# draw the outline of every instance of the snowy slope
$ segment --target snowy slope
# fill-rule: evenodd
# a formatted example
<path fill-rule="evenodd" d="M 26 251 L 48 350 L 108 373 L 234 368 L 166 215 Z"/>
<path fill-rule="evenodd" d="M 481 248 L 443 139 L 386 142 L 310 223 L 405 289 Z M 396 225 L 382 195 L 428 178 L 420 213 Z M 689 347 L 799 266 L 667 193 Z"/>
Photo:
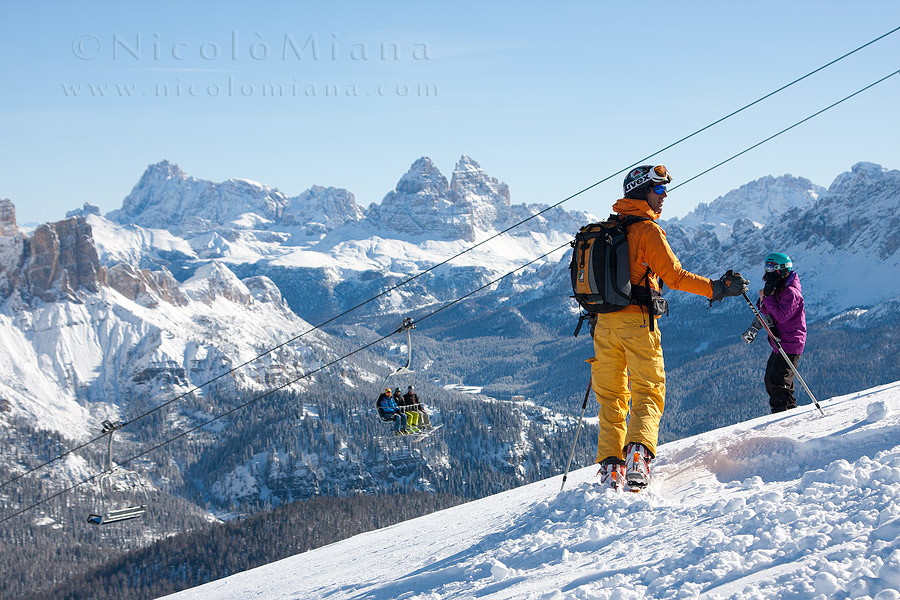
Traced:
<path fill-rule="evenodd" d="M 650 489 L 640 495 L 599 490 L 593 465 L 573 472 L 562 494 L 558 477 L 362 535 L 168 597 L 196 600 L 235 598 L 284 599 L 437 599 L 464 598 L 518 599 L 769 598 L 900 598 L 900 382 L 822 402 L 825 417 L 809 405 L 661 446 Z"/>

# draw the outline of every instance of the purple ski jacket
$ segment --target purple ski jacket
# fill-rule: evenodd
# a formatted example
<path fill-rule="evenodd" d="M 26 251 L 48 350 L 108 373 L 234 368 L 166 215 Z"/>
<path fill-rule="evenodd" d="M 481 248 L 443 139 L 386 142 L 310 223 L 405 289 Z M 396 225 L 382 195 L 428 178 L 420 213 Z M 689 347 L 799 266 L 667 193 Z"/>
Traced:
<path fill-rule="evenodd" d="M 807 334 L 804 303 L 799 278 L 796 272 L 792 272 L 787 278 L 785 284 L 771 295 L 764 298 L 759 306 L 761 314 L 770 316 L 775 321 L 776 329 L 776 334 L 780 336 L 782 349 L 788 354 L 801 354 L 804 348 Z M 777 353 L 777 347 L 773 341 L 769 339 L 770 344 Z"/>

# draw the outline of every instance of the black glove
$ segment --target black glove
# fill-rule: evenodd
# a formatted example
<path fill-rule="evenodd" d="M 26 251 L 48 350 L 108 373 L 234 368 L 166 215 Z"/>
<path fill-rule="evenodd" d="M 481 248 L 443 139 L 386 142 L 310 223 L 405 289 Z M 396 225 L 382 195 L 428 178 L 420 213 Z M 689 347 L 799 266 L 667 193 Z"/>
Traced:
<path fill-rule="evenodd" d="M 757 334 L 761 328 L 761 324 L 759 319 L 755 319 L 751 325 L 745 332 L 740 335 L 742 339 L 749 344 L 753 342 Z"/>
<path fill-rule="evenodd" d="M 749 281 L 742 277 L 740 273 L 736 273 L 729 269 L 724 275 L 717 280 L 712 281 L 712 288 L 713 294 L 710 303 L 720 301 L 728 296 L 738 296 L 747 291 L 749 283 Z"/>
<path fill-rule="evenodd" d="M 780 343 L 781 341 L 780 335 L 777 329 L 776 324 L 773 318 L 769 315 L 763 315 L 765 322 L 769 329 L 772 333 L 775 340 Z"/>
<path fill-rule="evenodd" d="M 778 289 L 784 286 L 787 278 L 780 275 L 776 272 L 769 273 L 766 273 L 763 278 L 765 282 L 763 294 L 765 296 L 770 296 Z"/>

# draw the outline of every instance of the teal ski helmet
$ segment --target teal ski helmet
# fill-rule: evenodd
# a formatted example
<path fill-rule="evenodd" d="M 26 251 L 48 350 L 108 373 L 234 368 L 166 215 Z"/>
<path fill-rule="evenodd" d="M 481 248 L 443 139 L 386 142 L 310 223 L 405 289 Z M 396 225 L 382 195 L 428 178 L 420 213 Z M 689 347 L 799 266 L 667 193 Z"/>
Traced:
<path fill-rule="evenodd" d="M 767 254 L 764 263 L 764 268 L 767 273 L 774 272 L 783 277 L 792 272 L 792 262 L 789 256 L 783 253 L 776 253 Z"/>

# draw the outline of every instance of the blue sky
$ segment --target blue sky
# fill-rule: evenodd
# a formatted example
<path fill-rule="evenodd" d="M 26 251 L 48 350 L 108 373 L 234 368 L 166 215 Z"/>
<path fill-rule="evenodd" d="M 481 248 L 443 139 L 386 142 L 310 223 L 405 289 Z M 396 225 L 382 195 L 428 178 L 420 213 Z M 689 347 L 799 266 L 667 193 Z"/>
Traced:
<path fill-rule="evenodd" d="M 0 196 L 14 201 L 19 222 L 56 220 L 88 201 L 105 213 L 118 207 L 149 164 L 168 158 L 194 177 L 219 181 L 234 177 L 254 179 L 294 196 L 314 184 L 348 188 L 363 206 L 380 201 L 419 156 L 429 155 L 448 178 L 461 153 L 469 155 L 510 187 L 513 202 L 553 203 L 621 169 L 656 150 L 900 24 L 900 2 L 754 2 L 736 6 L 715 2 L 649 3 L 573 2 L 396 2 L 162 3 L 17 3 L 5 6 L 0 24 L 0 148 Z M 664 217 L 676 216 L 760 176 L 790 173 L 825 185 L 863 159 L 900 169 L 899 76 L 672 193 Z M 655 159 L 683 180 L 900 67 L 899 32 Z M 603 214 L 620 194 L 621 175 L 564 205 Z"/>

